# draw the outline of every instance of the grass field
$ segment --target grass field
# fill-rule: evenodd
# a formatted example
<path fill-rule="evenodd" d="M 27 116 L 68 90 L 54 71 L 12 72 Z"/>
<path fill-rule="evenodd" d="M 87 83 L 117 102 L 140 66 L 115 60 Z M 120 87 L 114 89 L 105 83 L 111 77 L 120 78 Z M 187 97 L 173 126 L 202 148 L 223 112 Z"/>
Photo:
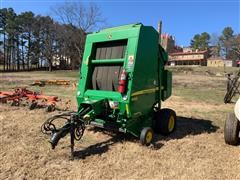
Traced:
<path fill-rule="evenodd" d="M 77 159 L 73 161 L 69 161 L 69 139 L 66 138 L 60 141 L 59 145 L 55 150 L 51 150 L 47 137 L 40 133 L 40 127 L 44 120 L 58 112 L 47 113 L 42 109 L 28 110 L 27 107 L 12 107 L 8 105 L 0 104 L 0 147 L 0 179 L 240 179 L 240 146 L 233 147 L 225 144 L 223 136 L 223 129 L 225 118 L 228 113 L 233 111 L 234 104 L 224 104 L 223 99 L 226 87 L 226 80 L 223 69 L 219 68 L 195 67 L 188 67 L 172 68 L 169 69 L 173 72 L 173 94 L 170 99 L 164 102 L 162 106 L 171 108 L 175 110 L 178 116 L 177 127 L 175 132 L 168 137 L 159 135 L 155 135 L 154 144 L 149 147 L 144 147 L 139 144 L 138 140 L 131 137 L 118 134 L 109 133 L 92 128 L 88 128 L 82 140 L 76 143 Z M 15 87 L 23 86 L 27 86 L 37 79 L 67 79 L 73 81 L 78 80 L 79 71 L 57 71 L 53 72 L 31 72 L 5 73 L 0 75 L 0 90 L 8 90 Z M 29 88 L 45 92 L 46 94 L 59 96 L 64 101 L 71 100 L 71 109 L 76 111 L 75 90 L 70 86 L 47 86 L 43 87 L 29 87 Z M 237 68 L 227 68 L 226 72 L 236 72 Z"/>

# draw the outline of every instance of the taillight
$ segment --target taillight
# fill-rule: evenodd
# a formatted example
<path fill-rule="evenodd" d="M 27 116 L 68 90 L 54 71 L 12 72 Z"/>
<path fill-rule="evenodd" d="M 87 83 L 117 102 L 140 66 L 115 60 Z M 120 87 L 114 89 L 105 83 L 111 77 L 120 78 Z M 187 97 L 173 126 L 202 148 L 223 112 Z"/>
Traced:
<path fill-rule="evenodd" d="M 127 73 L 124 69 L 121 73 L 119 82 L 118 91 L 119 92 L 123 94 L 125 93 L 127 84 Z"/>

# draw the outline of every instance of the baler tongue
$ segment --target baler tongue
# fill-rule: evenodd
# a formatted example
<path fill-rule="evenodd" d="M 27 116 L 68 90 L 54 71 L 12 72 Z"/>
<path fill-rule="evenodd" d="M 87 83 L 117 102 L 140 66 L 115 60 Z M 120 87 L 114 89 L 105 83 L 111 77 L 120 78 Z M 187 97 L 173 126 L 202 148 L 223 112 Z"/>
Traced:
<path fill-rule="evenodd" d="M 107 99 L 101 99 L 99 100 L 88 100 L 84 101 L 81 103 L 81 107 L 80 114 L 83 114 L 82 117 L 83 120 L 88 122 L 96 116 L 99 115 L 107 115 L 107 114 L 109 111 L 110 107 Z"/>
<path fill-rule="evenodd" d="M 102 99 L 100 100 L 95 100 L 87 101 L 89 100 L 84 101 L 81 105 L 81 110 L 77 113 L 72 113 L 72 112 L 56 115 L 48 119 L 42 126 L 42 132 L 45 134 L 51 135 L 50 141 L 49 141 L 52 147 L 52 149 L 55 149 L 60 139 L 64 137 L 69 133 L 71 138 L 71 155 L 73 158 L 74 139 L 76 140 L 80 140 L 83 135 L 85 128 L 86 124 L 89 124 L 92 119 L 97 115 L 102 115 L 107 114 L 109 108 L 108 101 L 107 99 Z M 59 128 L 55 128 L 57 127 L 53 122 L 53 121 L 63 119 L 66 121 L 64 125 Z"/>
<path fill-rule="evenodd" d="M 81 118 L 82 116 L 76 113 L 72 112 L 67 112 L 69 113 L 64 113 L 56 115 L 50 118 L 45 121 L 41 128 L 42 133 L 49 135 L 51 135 L 50 142 L 52 149 L 55 149 L 60 139 L 64 137 L 69 133 L 70 134 L 71 144 L 71 158 L 73 158 L 74 148 L 74 139 L 78 141 L 82 138 L 85 128 L 85 123 Z M 57 125 L 53 122 L 57 120 L 64 120 L 65 122 L 65 124 L 61 127 L 57 128 Z M 88 111 L 84 111 L 87 113 L 88 113 Z"/>

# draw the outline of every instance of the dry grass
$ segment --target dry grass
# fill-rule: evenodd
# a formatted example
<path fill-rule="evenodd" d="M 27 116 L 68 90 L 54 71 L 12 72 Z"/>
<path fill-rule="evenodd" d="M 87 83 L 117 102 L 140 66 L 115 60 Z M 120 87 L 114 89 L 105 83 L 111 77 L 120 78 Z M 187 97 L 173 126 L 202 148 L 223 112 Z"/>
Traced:
<path fill-rule="evenodd" d="M 156 135 L 154 143 L 151 147 L 144 147 L 139 144 L 137 139 L 119 134 L 105 133 L 89 127 L 81 141 L 76 143 L 76 153 L 78 158 L 73 161 L 69 161 L 69 138 L 62 139 L 55 150 L 51 150 L 46 138 L 40 131 L 40 127 L 44 120 L 54 113 L 45 113 L 43 109 L 38 109 L 30 111 L 25 107 L 12 107 L 0 104 L 0 175 L 0 179 L 240 179 L 240 147 L 229 146 L 224 143 L 223 136 L 223 124 L 226 114 L 233 110 L 233 104 L 227 105 L 223 104 L 222 101 L 225 86 L 224 77 L 219 77 L 209 76 L 205 74 L 201 75 L 178 73 L 180 74 L 174 75 L 174 94 L 168 101 L 164 102 L 164 107 L 170 107 L 176 110 L 179 117 L 176 131 L 171 136 L 167 137 Z M 7 74 L 1 75 L 0 84 L 1 88 L 7 89 L 12 88 L 21 82 L 21 85 L 26 85 L 34 79 L 41 77 L 43 79 L 54 78 L 56 74 L 52 74 L 35 72 L 33 73 L 23 73 Z M 60 96 L 63 100 L 72 99 L 74 102 L 74 92 L 71 87 L 47 86 L 42 89 L 50 94 L 55 93 Z M 65 73 L 66 77 L 60 76 L 63 78 L 72 80 L 76 79 L 74 74 L 69 75 Z M 205 100 L 198 92 L 206 95 Z M 72 103 L 72 109 L 76 108 L 75 103 Z M 210 95 L 207 90 L 215 93 Z M 9 83 L 10 80 L 15 83 Z M 212 97 L 213 100 L 208 100 Z"/>

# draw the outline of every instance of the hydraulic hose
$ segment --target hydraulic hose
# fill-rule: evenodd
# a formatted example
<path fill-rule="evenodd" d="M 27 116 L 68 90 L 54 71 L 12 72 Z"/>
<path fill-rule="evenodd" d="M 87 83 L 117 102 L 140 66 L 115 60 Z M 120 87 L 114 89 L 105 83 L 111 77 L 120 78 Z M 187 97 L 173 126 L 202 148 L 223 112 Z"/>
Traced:
<path fill-rule="evenodd" d="M 71 112 L 66 112 L 68 113 L 64 113 L 53 116 L 46 120 L 41 127 L 41 132 L 44 134 L 51 135 L 50 142 L 52 149 L 55 149 L 60 139 L 64 137 L 69 133 L 71 138 L 71 157 L 73 157 L 74 147 L 74 140 L 75 140 L 79 141 L 82 137 L 85 129 L 85 123 L 80 117 L 77 113 Z M 58 120 L 64 120 L 65 122 L 65 124 L 61 127 L 59 128 L 53 123 Z M 84 113 L 88 112 L 89 111 L 84 111 Z"/>

